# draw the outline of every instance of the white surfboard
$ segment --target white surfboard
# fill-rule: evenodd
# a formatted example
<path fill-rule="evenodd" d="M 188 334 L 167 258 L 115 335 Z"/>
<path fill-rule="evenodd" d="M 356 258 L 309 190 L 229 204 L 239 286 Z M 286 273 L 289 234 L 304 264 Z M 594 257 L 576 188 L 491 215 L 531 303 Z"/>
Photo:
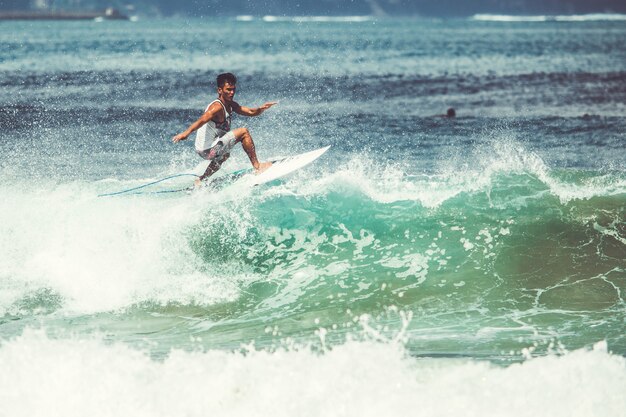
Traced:
<path fill-rule="evenodd" d="M 234 184 L 244 184 L 250 186 L 254 186 L 266 183 L 286 176 L 310 164 L 326 152 L 331 145 L 304 153 L 274 160 L 272 166 L 260 174 L 254 174 L 253 169 L 245 169 L 220 176 L 218 175 L 206 182 L 206 186 L 216 189 L 222 189 L 227 186 Z M 202 161 L 192 172 L 196 175 L 202 175 L 211 161 Z"/>
<path fill-rule="evenodd" d="M 285 176 L 312 163 L 327 151 L 331 145 L 312 151 L 288 157 L 274 161 L 272 165 L 265 171 L 257 175 L 251 175 L 252 179 L 249 181 L 254 185 L 258 185 L 266 183 Z"/>
<path fill-rule="evenodd" d="M 257 175 L 254 173 L 252 168 L 244 169 L 219 176 L 212 177 L 204 185 L 216 191 L 235 185 L 235 184 L 246 187 L 250 187 L 270 182 L 277 179 L 284 177 L 308 165 L 314 161 L 327 151 L 331 145 L 312 151 L 272 161 L 274 163 L 268 169 Z M 158 184 L 178 177 L 199 176 L 203 174 L 207 167 L 210 161 L 203 161 L 191 172 L 178 174 L 120 191 L 99 194 L 98 197 L 111 196 L 126 194 L 155 194 L 185 192 L 193 190 L 193 187 L 187 186 L 180 189 L 180 186 L 173 189 L 161 189 L 154 191 L 145 191 L 144 188 Z"/>

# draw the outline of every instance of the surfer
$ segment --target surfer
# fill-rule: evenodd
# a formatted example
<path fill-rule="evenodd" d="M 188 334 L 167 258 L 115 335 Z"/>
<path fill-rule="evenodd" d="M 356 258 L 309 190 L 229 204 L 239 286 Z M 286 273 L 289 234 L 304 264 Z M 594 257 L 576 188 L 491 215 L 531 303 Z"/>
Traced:
<path fill-rule="evenodd" d="M 433 117 L 450 118 L 454 118 L 456 117 L 456 113 L 455 109 L 451 107 L 447 109 L 446 114 L 440 114 L 432 116 Z"/>
<path fill-rule="evenodd" d="M 173 137 L 174 143 L 187 139 L 190 134 L 197 130 L 195 145 L 196 152 L 204 159 L 211 161 L 204 173 L 195 182 L 196 186 L 220 169 L 222 163 L 227 160 L 233 147 L 240 142 L 256 172 L 260 173 L 271 166 L 272 162 L 259 162 L 256 155 L 255 146 L 249 131 L 244 127 L 231 130 L 231 116 L 233 112 L 245 116 L 258 116 L 278 102 L 268 102 L 257 108 L 252 108 L 241 106 L 233 100 L 236 90 L 236 76 L 230 73 L 224 73 L 217 76 L 217 88 L 218 98 L 208 105 L 203 115 L 183 132 Z"/>

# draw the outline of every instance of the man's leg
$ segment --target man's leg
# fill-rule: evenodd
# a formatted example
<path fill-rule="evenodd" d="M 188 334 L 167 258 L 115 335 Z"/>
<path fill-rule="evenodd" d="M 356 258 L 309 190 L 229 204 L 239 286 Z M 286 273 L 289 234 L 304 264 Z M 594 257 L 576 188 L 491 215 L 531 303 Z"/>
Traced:
<path fill-rule="evenodd" d="M 237 142 L 241 142 L 244 150 L 248 156 L 252 165 L 258 174 L 268 168 L 273 164 L 270 162 L 259 162 L 256 155 L 255 146 L 251 136 L 247 128 L 237 128 L 232 131 L 234 135 Z"/>
<path fill-rule="evenodd" d="M 199 186 L 202 182 L 204 180 L 212 175 L 220 169 L 222 163 L 218 163 L 216 160 L 212 160 L 210 164 L 207 167 L 204 173 L 198 178 L 194 181 L 195 186 Z"/>

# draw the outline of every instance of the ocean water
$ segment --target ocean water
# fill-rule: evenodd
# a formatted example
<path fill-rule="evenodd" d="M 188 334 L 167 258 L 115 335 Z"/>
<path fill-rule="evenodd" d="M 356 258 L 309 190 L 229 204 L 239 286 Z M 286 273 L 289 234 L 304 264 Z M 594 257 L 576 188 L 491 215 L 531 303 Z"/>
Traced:
<path fill-rule="evenodd" d="M 462 416 L 623 416 L 626 411 L 626 133 L 626 21 L 612 18 L 526 21 L 486 18 L 462 20 L 277 18 L 158 20 L 127 22 L 2 22 L 0 26 L 0 416 L 166 415 L 301 416 Z M 257 188 L 187 193 L 152 193 L 188 186 L 189 178 L 177 177 L 143 189 L 141 194 L 97 197 L 188 171 L 199 162 L 191 140 L 175 145 L 170 138 L 193 122 L 215 96 L 214 77 L 225 70 L 239 76 L 237 102 L 253 107 L 274 99 L 280 103 L 258 118 L 235 117 L 233 125 L 249 127 L 262 160 L 333 145 L 316 163 L 283 180 Z M 222 174 L 250 166 L 240 148 L 222 168 Z M 455 107 L 457 118 L 437 117 Z"/>

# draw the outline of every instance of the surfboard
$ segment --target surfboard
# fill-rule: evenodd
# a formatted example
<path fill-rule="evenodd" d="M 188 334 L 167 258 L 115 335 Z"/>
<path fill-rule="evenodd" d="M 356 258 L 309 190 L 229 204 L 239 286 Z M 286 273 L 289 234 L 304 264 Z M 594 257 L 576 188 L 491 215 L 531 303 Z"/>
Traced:
<path fill-rule="evenodd" d="M 312 163 L 327 151 L 330 147 L 330 145 L 319 149 L 304 153 L 288 157 L 273 161 L 273 164 L 268 169 L 261 173 L 256 175 L 252 175 L 250 181 L 252 185 L 260 185 L 286 176 Z"/>
<path fill-rule="evenodd" d="M 203 185 L 216 191 L 221 190 L 232 185 L 239 185 L 252 187 L 258 185 L 264 184 L 284 177 L 310 164 L 325 153 L 330 147 L 330 145 L 312 151 L 273 160 L 272 166 L 256 176 L 252 168 L 244 169 L 219 176 L 214 176 Z M 120 191 L 98 194 L 98 197 L 105 197 L 126 194 L 159 194 L 185 192 L 190 192 L 194 190 L 193 186 L 178 187 L 172 188 L 171 185 L 165 189 L 160 189 L 149 191 L 144 190 L 147 188 L 167 181 L 170 185 L 170 181 L 176 178 L 198 177 L 204 173 L 210 161 L 201 161 L 194 169 L 192 173 L 185 173 L 173 175 Z"/>
<path fill-rule="evenodd" d="M 260 174 L 256 175 L 253 169 L 244 169 L 229 173 L 224 175 L 211 177 L 204 185 L 214 190 L 221 190 L 231 185 L 240 184 L 244 186 L 254 186 L 264 184 L 286 176 L 312 163 L 327 151 L 331 145 L 308 152 L 288 157 L 273 160 L 273 165 Z M 198 177 L 204 173 L 210 161 L 203 161 L 195 167 L 193 171 L 173 175 L 119 191 L 98 194 L 98 197 L 114 196 L 126 194 L 162 194 L 167 193 L 190 192 L 194 190 L 193 186 L 189 186 L 163 189 L 151 191 L 147 191 L 144 189 L 167 181 L 171 183 L 172 179 L 183 178 L 187 181 L 188 177 Z"/>
<path fill-rule="evenodd" d="M 229 173 L 212 179 L 206 183 L 206 186 L 215 189 L 222 189 L 228 186 L 237 184 L 239 185 L 243 184 L 251 186 L 255 186 L 263 184 L 285 177 L 294 172 L 309 165 L 325 153 L 331 145 L 304 153 L 273 160 L 272 166 L 260 174 L 255 174 L 253 169 L 245 169 Z M 192 171 L 197 175 L 201 175 L 208 165 L 209 161 L 203 161 Z"/>

